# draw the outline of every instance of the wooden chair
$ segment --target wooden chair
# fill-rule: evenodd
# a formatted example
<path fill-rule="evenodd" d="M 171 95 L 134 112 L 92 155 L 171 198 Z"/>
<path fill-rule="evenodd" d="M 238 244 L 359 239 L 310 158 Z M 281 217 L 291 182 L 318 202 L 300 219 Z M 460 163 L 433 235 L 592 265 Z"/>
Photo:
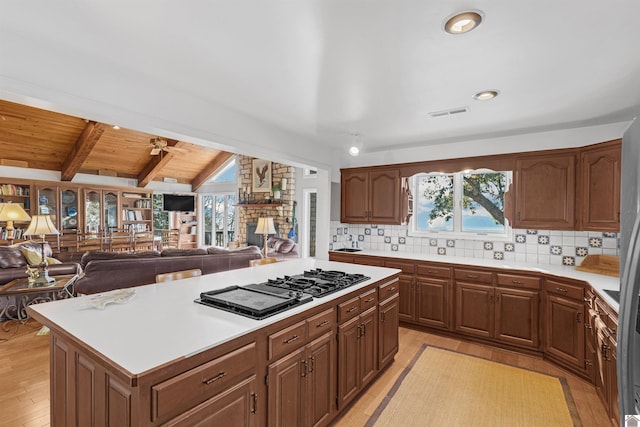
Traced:
<path fill-rule="evenodd" d="M 155 242 L 154 241 L 154 236 L 153 232 L 149 231 L 140 231 L 134 233 L 133 240 L 133 251 L 135 252 L 146 251 L 150 251 L 154 249 Z"/>
<path fill-rule="evenodd" d="M 162 248 L 179 248 L 180 238 L 180 233 L 178 229 L 171 229 L 167 230 L 161 230 Z"/>
<path fill-rule="evenodd" d="M 177 280 L 185 278 L 201 276 L 202 274 L 201 269 L 191 269 L 187 270 L 165 273 L 156 275 L 156 283 L 159 283 L 169 281 Z"/>
<path fill-rule="evenodd" d="M 132 249 L 132 234 L 128 231 L 114 231 L 109 234 L 109 251 L 116 252 L 130 252 Z"/>
<path fill-rule="evenodd" d="M 272 257 L 264 257 L 266 258 L 254 259 L 249 261 L 249 266 L 252 267 L 267 264 L 273 263 L 277 262 L 277 259 Z"/>
<path fill-rule="evenodd" d="M 103 237 L 101 233 L 93 232 L 88 232 L 84 233 L 77 233 L 76 250 L 78 252 L 84 252 L 88 251 L 97 250 L 102 251 L 104 242 Z"/>

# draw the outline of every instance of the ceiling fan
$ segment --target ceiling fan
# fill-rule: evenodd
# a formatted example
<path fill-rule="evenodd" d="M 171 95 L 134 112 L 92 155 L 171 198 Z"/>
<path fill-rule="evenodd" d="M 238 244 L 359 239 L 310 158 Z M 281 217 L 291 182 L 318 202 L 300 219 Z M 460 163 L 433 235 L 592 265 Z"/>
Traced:
<path fill-rule="evenodd" d="M 155 155 L 161 154 L 164 150 L 164 152 L 186 152 L 186 149 L 170 145 L 166 139 L 159 137 L 155 137 L 150 140 L 150 145 L 152 148 L 150 154 Z"/>

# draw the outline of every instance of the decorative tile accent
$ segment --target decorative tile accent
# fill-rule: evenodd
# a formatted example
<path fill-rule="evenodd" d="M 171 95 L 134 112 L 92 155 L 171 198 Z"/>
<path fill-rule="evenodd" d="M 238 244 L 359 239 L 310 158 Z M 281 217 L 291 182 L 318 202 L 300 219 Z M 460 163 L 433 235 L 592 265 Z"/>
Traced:
<path fill-rule="evenodd" d="M 553 255 L 562 255 L 562 247 L 560 246 L 553 245 L 551 246 L 550 247 L 550 253 Z"/>
<path fill-rule="evenodd" d="M 576 247 L 575 250 L 575 255 L 580 257 L 584 257 L 588 255 L 588 248 L 586 247 Z"/>
<path fill-rule="evenodd" d="M 534 235 L 538 234 L 538 231 L 536 230 L 526 230 L 526 233 L 529 235 Z"/>
<path fill-rule="evenodd" d="M 346 240 L 348 241 L 352 241 L 352 234 L 351 236 L 350 234 L 346 236 Z"/>
<path fill-rule="evenodd" d="M 543 235 L 539 235 L 538 238 L 538 244 L 541 245 L 545 245 L 549 244 L 549 236 Z"/>
<path fill-rule="evenodd" d="M 378 235 L 380 236 L 384 236 L 384 229 L 378 229 L 377 232 Z"/>
<path fill-rule="evenodd" d="M 496 260 L 503 260 L 504 258 L 504 253 L 500 251 L 495 251 L 493 255 L 493 258 Z"/>
<path fill-rule="evenodd" d="M 384 238 L 384 242 L 387 243 L 391 243 L 391 237 L 389 236 L 385 236 Z"/>
<path fill-rule="evenodd" d="M 391 251 L 398 251 L 398 245 L 396 244 L 392 244 L 391 247 Z"/>
<path fill-rule="evenodd" d="M 341 235 L 343 234 L 343 230 L 342 228 L 338 228 L 337 231 L 337 235 Z"/>
<path fill-rule="evenodd" d="M 349 230 L 348 227 L 344 227 L 343 230 L 343 234 L 348 234 Z"/>
<path fill-rule="evenodd" d="M 446 242 L 446 246 L 451 248 L 455 247 L 455 240 L 451 239 L 448 239 Z"/>
<path fill-rule="evenodd" d="M 484 249 L 487 250 L 493 250 L 493 242 L 484 242 L 483 245 Z"/>
<path fill-rule="evenodd" d="M 617 238 L 617 233 L 613 232 L 603 232 L 603 237 L 606 238 Z"/>
<path fill-rule="evenodd" d="M 516 234 L 515 239 L 516 243 L 526 243 L 526 235 L 522 234 Z"/>
<path fill-rule="evenodd" d="M 398 240 L 399 244 L 406 244 L 406 237 L 399 237 Z"/>
<path fill-rule="evenodd" d="M 436 247 L 437 245 L 437 239 L 430 239 L 429 244 L 432 247 Z"/>
<path fill-rule="evenodd" d="M 440 255 L 446 255 L 446 248 L 444 247 L 438 247 L 437 250 L 437 254 Z"/>
<path fill-rule="evenodd" d="M 563 265 L 568 266 L 574 266 L 575 264 L 575 258 L 571 256 L 564 256 L 563 255 L 562 260 Z"/>
<path fill-rule="evenodd" d="M 515 250 L 515 245 L 512 243 L 505 243 L 504 246 L 504 251 L 507 252 L 514 252 Z"/>
<path fill-rule="evenodd" d="M 329 250 L 333 250 L 333 243 L 330 243 L 329 246 Z"/>
<path fill-rule="evenodd" d="M 602 246 L 602 238 L 591 237 L 590 239 L 589 237 L 589 246 L 592 247 L 597 248 L 601 248 Z"/>
<path fill-rule="evenodd" d="M 378 225 L 377 224 L 373 224 L 372 223 L 371 228 L 378 228 Z"/>
<path fill-rule="evenodd" d="M 337 237 L 338 236 L 334 235 L 332 237 L 333 242 L 336 243 L 337 241 Z"/>
<path fill-rule="evenodd" d="M 360 242 L 364 241 L 364 235 L 358 235 L 358 241 L 362 241 Z"/>
<path fill-rule="evenodd" d="M 365 235 L 371 235 L 371 229 L 369 228 L 365 228 L 364 231 Z"/>

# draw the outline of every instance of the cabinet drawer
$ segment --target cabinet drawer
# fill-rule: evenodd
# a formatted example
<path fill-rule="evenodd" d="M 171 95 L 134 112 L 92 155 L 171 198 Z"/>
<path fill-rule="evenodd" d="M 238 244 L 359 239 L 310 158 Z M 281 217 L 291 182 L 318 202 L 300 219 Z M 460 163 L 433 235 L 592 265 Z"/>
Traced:
<path fill-rule="evenodd" d="M 454 271 L 454 276 L 456 280 L 463 280 L 475 282 L 488 283 L 492 283 L 492 279 L 493 273 L 491 272 L 472 270 L 459 269 L 455 268 Z"/>
<path fill-rule="evenodd" d="M 152 397 L 152 421 L 162 418 L 174 416 L 187 410 L 235 384 L 242 374 L 248 375 L 255 372 L 256 360 L 256 347 L 255 342 L 247 345 L 213 360 L 153 386 L 151 391 Z"/>
<path fill-rule="evenodd" d="M 385 260 L 384 266 L 389 268 L 393 268 L 402 270 L 403 273 L 409 274 L 413 274 L 415 270 L 415 264 L 411 263 Z"/>
<path fill-rule="evenodd" d="M 539 290 L 541 287 L 542 278 L 537 277 L 518 275 L 507 274 L 497 273 L 497 282 L 498 286 L 504 286 L 520 288 L 525 288 Z"/>
<path fill-rule="evenodd" d="M 312 339 L 332 329 L 335 323 L 335 311 L 333 308 L 322 312 L 306 320 L 307 330 L 307 336 Z"/>
<path fill-rule="evenodd" d="M 584 302 L 584 288 L 578 285 L 571 284 L 549 280 L 545 280 L 545 290 L 549 293 L 577 300 Z"/>
<path fill-rule="evenodd" d="M 268 341 L 269 349 L 269 359 L 276 358 L 293 350 L 305 342 L 306 338 L 306 324 L 304 321 L 295 324 L 276 333 L 269 335 Z"/>
<path fill-rule="evenodd" d="M 417 270 L 416 271 L 417 275 L 424 276 L 442 278 L 451 278 L 451 269 L 447 267 L 443 267 L 426 264 L 419 264 L 416 266 Z"/>
<path fill-rule="evenodd" d="M 383 284 L 379 286 L 379 301 L 383 301 L 399 293 L 399 283 L 396 279 L 394 281 Z"/>
<path fill-rule="evenodd" d="M 378 297 L 377 290 L 374 288 L 361 295 L 360 296 L 360 310 L 361 312 L 365 311 L 371 307 L 376 306 L 378 302 Z"/>
<path fill-rule="evenodd" d="M 356 297 L 338 305 L 339 322 L 341 323 L 353 318 L 360 314 L 360 298 Z"/>

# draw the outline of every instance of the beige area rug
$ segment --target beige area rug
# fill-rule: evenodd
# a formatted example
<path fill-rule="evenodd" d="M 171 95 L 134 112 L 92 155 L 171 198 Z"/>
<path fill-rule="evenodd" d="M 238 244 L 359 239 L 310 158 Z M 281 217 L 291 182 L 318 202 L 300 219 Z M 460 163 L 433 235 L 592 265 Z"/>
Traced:
<path fill-rule="evenodd" d="M 582 426 L 565 379 L 547 375 L 451 351 L 424 345 L 400 376 L 392 388 L 367 422 L 367 426 L 505 426 L 546 426 Z"/>

